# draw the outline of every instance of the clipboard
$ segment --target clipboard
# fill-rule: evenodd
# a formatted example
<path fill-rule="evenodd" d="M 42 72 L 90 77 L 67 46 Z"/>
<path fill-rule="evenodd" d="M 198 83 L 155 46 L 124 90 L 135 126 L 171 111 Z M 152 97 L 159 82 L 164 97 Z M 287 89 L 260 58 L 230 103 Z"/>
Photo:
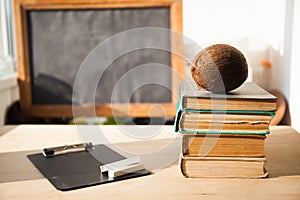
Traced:
<path fill-rule="evenodd" d="M 125 157 L 114 151 L 105 145 L 95 145 L 94 148 L 87 151 L 81 151 L 68 153 L 50 157 L 46 157 L 41 153 L 26 155 L 29 159 L 34 165 L 51 183 L 56 189 L 64 191 L 76 189 L 95 185 L 108 183 L 122 180 L 132 178 L 143 176 L 151 174 L 150 170 L 144 169 L 140 170 L 123 175 L 115 178 L 110 178 L 106 173 L 101 173 L 99 167 L 107 164 L 125 159 Z M 97 155 L 97 159 L 91 154 Z"/>

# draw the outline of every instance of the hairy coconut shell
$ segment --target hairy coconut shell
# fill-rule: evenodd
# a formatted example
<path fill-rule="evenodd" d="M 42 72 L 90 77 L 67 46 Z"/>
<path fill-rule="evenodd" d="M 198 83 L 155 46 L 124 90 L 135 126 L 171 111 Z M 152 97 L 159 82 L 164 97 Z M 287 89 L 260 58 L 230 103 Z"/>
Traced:
<path fill-rule="evenodd" d="M 193 60 L 191 70 L 192 76 L 198 87 L 214 92 L 218 93 L 223 92 L 228 92 L 237 88 L 242 85 L 248 76 L 248 67 L 247 62 L 245 58 L 241 52 L 237 49 L 229 45 L 225 44 L 217 44 L 208 47 L 201 51 Z"/>

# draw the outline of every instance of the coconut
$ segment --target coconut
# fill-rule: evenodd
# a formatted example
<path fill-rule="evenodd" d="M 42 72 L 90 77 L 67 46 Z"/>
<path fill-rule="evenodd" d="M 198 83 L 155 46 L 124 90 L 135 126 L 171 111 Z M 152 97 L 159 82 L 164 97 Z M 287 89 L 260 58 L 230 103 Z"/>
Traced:
<path fill-rule="evenodd" d="M 207 90 L 218 93 L 228 92 L 237 88 L 242 85 L 248 76 L 248 67 L 247 62 L 243 54 L 237 49 L 229 45 L 225 44 L 217 44 L 210 46 L 199 52 L 192 62 L 191 71 L 192 76 L 195 82 L 199 88 Z"/>

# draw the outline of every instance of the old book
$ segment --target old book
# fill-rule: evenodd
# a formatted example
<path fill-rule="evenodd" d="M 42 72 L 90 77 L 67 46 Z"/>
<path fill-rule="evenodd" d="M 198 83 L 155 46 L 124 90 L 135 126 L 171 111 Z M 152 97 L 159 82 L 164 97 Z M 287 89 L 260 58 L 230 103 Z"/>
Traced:
<path fill-rule="evenodd" d="M 274 116 L 274 112 L 270 111 L 236 111 L 232 110 L 226 111 L 189 110 L 187 109 L 182 110 L 178 109 L 174 125 L 176 132 L 188 133 L 209 134 L 221 133 L 224 134 L 269 134 L 269 124 L 271 120 Z"/>
<path fill-rule="evenodd" d="M 180 87 L 180 105 L 181 109 L 206 110 L 232 110 L 255 111 L 275 111 L 277 98 L 268 92 L 263 89 L 253 82 L 249 82 L 245 83 L 240 87 L 226 94 L 218 94 L 203 90 L 198 89 L 194 82 L 188 81 L 183 81 Z"/>
<path fill-rule="evenodd" d="M 185 111 L 182 113 L 181 120 L 186 121 L 196 121 L 200 120 L 211 121 L 241 121 L 257 122 L 255 121 L 264 122 L 269 122 L 272 120 L 273 116 L 273 112 L 259 113 L 251 113 L 253 114 L 248 113 L 244 114 L 244 113 L 224 112 L 205 112 L 193 110 L 191 111 Z"/>
<path fill-rule="evenodd" d="M 182 157 L 180 160 L 180 168 L 182 173 L 185 177 L 194 178 L 254 178 L 262 178 L 268 175 L 264 167 L 265 162 L 265 158 L 235 158 L 213 157 Z"/>
<path fill-rule="evenodd" d="M 271 115 L 245 114 L 237 114 L 215 113 L 208 113 L 194 112 L 188 111 L 182 113 L 179 122 L 179 130 L 184 132 L 185 131 L 208 132 L 206 131 L 215 132 L 234 132 L 257 133 L 261 133 L 265 134 L 269 132 L 269 124 L 272 118 Z"/>
<path fill-rule="evenodd" d="M 260 133 L 258 134 L 264 133 L 268 133 L 269 131 L 269 123 L 263 122 L 258 122 L 238 121 L 211 121 L 213 122 L 207 121 L 198 121 L 197 123 L 189 121 L 182 123 L 181 126 L 181 130 L 186 131 L 194 131 L 198 133 L 205 132 L 216 132 L 220 131 L 220 133 L 225 132 L 229 132 L 234 133 L 236 130 L 237 134 L 242 132 L 251 134 L 252 133 Z"/>
<path fill-rule="evenodd" d="M 264 148 L 264 144 L 266 136 L 264 135 L 235 135 L 227 134 L 229 135 L 224 134 L 218 135 L 209 134 L 205 135 L 199 134 L 195 135 L 187 134 L 182 134 L 182 152 L 183 156 L 198 157 L 210 156 L 211 157 L 264 157 L 265 155 Z"/>

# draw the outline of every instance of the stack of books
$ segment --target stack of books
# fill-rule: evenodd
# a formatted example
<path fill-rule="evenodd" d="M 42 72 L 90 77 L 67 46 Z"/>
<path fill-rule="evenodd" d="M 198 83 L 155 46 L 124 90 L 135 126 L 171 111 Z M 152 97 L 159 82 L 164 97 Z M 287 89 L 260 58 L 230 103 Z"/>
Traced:
<path fill-rule="evenodd" d="M 196 85 L 192 82 L 185 81 L 181 84 L 180 91 L 180 97 L 177 107 L 177 114 L 175 122 L 175 130 L 182 133 L 182 153 L 180 161 L 180 168 L 184 176 L 189 177 L 234 177 L 253 178 L 266 177 L 268 174 L 264 167 L 266 161 L 265 156 L 264 145 L 267 134 L 269 134 L 269 124 L 276 111 L 276 103 L 277 99 L 272 95 L 254 83 L 245 83 L 237 89 L 227 94 L 218 94 L 198 89 Z"/>

